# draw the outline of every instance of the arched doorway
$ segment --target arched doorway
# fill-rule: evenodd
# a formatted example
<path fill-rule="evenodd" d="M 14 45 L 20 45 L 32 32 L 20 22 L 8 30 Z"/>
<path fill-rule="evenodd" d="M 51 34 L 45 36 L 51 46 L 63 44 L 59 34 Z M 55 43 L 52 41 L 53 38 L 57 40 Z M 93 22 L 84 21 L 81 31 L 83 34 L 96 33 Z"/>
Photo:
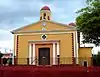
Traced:
<path fill-rule="evenodd" d="M 87 67 L 88 66 L 87 61 L 84 61 L 84 67 Z"/>

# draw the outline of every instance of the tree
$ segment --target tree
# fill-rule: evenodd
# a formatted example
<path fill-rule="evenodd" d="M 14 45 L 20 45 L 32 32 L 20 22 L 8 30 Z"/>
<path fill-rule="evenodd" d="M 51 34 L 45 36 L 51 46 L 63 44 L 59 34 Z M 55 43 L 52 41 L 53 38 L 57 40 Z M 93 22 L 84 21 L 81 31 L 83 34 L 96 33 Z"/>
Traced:
<path fill-rule="evenodd" d="M 96 57 L 96 62 L 99 67 L 100 65 L 100 53 L 99 51 Z"/>
<path fill-rule="evenodd" d="M 0 51 L 0 65 L 1 63 L 1 59 L 3 56 L 3 55 Z"/>
<path fill-rule="evenodd" d="M 86 3 L 89 4 L 94 1 L 95 1 L 99 2 L 100 0 L 86 0 Z"/>
<path fill-rule="evenodd" d="M 93 66 L 97 66 L 97 54 L 92 54 L 92 60 Z"/>
<path fill-rule="evenodd" d="M 99 54 L 93 54 L 92 57 L 93 62 L 93 66 L 100 66 L 100 52 L 97 53 Z"/>
<path fill-rule="evenodd" d="M 3 56 L 3 55 L 0 51 L 0 58 L 4 57 Z"/>
<path fill-rule="evenodd" d="M 79 14 L 76 19 L 77 30 L 81 32 L 82 32 L 83 36 L 83 43 L 92 43 L 96 45 L 97 46 L 99 46 L 100 44 L 100 0 L 87 0 L 87 4 L 88 2 L 87 7 L 81 9 L 77 11 L 77 14 Z"/>

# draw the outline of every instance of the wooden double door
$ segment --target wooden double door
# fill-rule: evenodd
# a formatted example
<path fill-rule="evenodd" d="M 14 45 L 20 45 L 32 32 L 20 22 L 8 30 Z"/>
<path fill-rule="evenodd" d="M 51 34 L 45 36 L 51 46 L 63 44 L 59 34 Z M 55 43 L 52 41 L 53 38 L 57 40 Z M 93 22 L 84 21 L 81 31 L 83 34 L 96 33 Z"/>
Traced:
<path fill-rule="evenodd" d="M 38 58 L 39 56 L 38 64 L 41 65 L 50 65 L 50 48 L 39 48 Z"/>

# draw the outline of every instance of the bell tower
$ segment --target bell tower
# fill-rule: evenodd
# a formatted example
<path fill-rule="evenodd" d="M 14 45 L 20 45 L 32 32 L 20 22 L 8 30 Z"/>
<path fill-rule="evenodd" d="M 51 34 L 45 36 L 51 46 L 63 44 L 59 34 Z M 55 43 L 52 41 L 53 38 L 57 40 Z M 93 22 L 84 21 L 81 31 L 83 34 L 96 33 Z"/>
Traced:
<path fill-rule="evenodd" d="M 43 20 L 51 20 L 51 12 L 49 7 L 47 6 L 45 6 L 41 8 L 40 13 L 40 21 Z"/>

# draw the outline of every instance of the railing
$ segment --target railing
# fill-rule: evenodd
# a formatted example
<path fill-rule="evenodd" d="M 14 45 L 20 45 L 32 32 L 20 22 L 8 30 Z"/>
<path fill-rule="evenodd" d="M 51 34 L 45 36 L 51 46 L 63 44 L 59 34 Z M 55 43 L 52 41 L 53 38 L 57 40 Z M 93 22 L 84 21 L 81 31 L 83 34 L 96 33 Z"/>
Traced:
<path fill-rule="evenodd" d="M 33 64 L 33 62 L 34 62 L 38 59 L 36 58 L 30 63 Z"/>
<path fill-rule="evenodd" d="M 49 58 L 44 57 L 40 58 L 36 57 L 37 58 L 11 58 L 5 59 L 7 58 L 1 58 L 0 63 L 0 65 L 19 65 L 17 64 L 22 65 L 64 65 L 68 64 L 66 65 L 70 64 L 77 65 L 75 64 L 83 65 L 87 65 L 85 66 L 90 65 L 92 65 L 93 61 L 91 57 L 86 57 L 88 58 L 84 57 L 78 57 L 80 58 L 72 57 L 63 57 Z"/>

